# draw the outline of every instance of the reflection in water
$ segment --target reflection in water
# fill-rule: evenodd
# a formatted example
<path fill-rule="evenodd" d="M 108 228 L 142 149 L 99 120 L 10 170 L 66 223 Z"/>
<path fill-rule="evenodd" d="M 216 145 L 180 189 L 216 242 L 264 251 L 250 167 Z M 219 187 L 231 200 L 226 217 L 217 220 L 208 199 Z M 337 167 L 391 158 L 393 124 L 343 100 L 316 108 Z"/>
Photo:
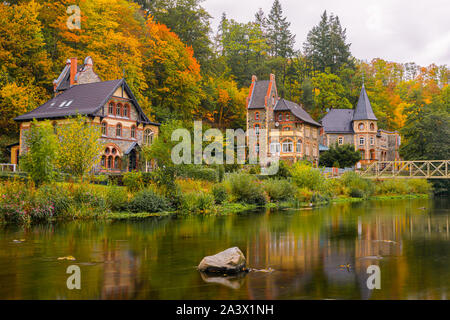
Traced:
<path fill-rule="evenodd" d="M 0 299 L 448 299 L 450 288 L 450 248 L 448 200 L 395 200 L 341 204 L 305 211 L 295 210 L 257 212 L 226 216 L 199 216 L 180 219 L 165 219 L 134 222 L 76 222 L 27 228 L 3 226 L 0 233 Z M 239 246 L 248 259 L 248 267 L 256 269 L 273 269 L 273 272 L 251 272 L 242 277 L 205 277 L 194 268 L 204 256 L 213 254 L 233 246 Z M 82 290 L 67 290 L 65 269 L 71 264 L 79 264 L 82 274 Z M 381 272 L 381 290 L 367 289 L 367 268 L 371 265 L 379 265 Z M 77 261 L 58 261 L 56 257 L 73 255 Z M 26 239 L 18 244 L 13 239 Z"/>

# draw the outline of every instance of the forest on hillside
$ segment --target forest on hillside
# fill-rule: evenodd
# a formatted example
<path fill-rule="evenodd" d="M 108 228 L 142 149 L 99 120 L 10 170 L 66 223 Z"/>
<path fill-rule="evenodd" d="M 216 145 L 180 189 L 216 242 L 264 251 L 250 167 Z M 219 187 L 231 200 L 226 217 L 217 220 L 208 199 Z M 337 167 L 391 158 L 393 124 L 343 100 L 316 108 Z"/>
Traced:
<path fill-rule="evenodd" d="M 3 146 L 17 139 L 18 127 L 12 118 L 39 106 L 53 95 L 52 81 L 57 78 L 68 58 L 92 56 L 95 70 L 104 81 L 125 77 L 145 112 L 155 121 L 202 119 L 214 127 L 225 128 L 245 127 L 245 101 L 253 73 L 260 79 L 268 79 L 270 72 L 275 74 L 280 96 L 301 104 L 316 120 L 325 114 L 327 108 L 353 108 L 358 98 L 363 79 L 380 127 L 389 130 L 400 130 L 405 139 L 416 139 L 418 121 L 427 120 L 433 125 L 436 117 L 444 121 L 444 135 L 450 107 L 449 68 L 445 65 L 420 66 L 414 63 L 398 63 L 375 58 L 370 61 L 362 61 L 352 55 L 345 28 L 335 14 L 326 12 L 317 17 L 317 24 L 310 30 L 306 39 L 299 39 L 290 31 L 290 24 L 279 1 L 275 0 L 271 8 L 255 8 L 254 20 L 242 24 L 223 12 L 218 29 L 212 31 L 210 14 L 203 8 L 201 0 L 56 0 L 12 0 L 0 3 L 0 127 Z M 81 30 L 68 30 L 66 23 L 68 16 L 67 7 L 75 3 L 81 8 Z M 294 50 L 296 42 L 301 44 L 301 50 Z"/>

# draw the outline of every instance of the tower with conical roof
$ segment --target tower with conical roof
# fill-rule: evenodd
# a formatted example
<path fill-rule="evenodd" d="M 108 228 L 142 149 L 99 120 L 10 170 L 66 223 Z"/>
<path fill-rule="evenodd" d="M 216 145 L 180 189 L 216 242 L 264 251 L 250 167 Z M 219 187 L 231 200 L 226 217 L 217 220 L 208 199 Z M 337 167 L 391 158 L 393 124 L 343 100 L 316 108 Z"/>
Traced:
<path fill-rule="evenodd" d="M 354 133 L 354 141 L 355 149 L 360 151 L 361 155 L 361 163 L 367 163 L 378 159 L 377 150 L 378 149 L 377 142 L 377 133 L 378 129 L 377 124 L 377 120 L 370 103 L 364 84 L 363 83 L 357 105 L 354 111 L 352 121 Z"/>

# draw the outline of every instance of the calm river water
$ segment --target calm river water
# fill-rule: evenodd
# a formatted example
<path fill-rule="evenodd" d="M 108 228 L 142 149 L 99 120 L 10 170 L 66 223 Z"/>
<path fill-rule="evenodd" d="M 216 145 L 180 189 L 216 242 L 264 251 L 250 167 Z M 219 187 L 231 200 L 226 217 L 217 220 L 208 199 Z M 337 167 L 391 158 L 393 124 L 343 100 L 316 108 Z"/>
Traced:
<path fill-rule="evenodd" d="M 394 200 L 339 204 L 308 210 L 291 210 L 265 211 L 225 216 L 197 216 L 176 219 L 172 218 L 113 222 L 74 222 L 30 227 L 0 226 L 0 299 L 450 299 L 450 267 L 449 199 L 432 200 Z M 274 272 L 251 272 L 240 278 L 204 278 L 196 271 L 196 266 L 204 256 L 213 254 L 236 245 L 245 253 L 250 268 L 263 269 L 273 268 Z M 66 268 L 73 264 L 79 265 L 81 272 L 81 290 L 68 290 Z M 381 289 L 368 290 L 367 285 L 367 269 L 368 265 L 378 265 L 381 273 Z M 74 256 L 76 261 L 57 260 L 65 256 Z"/>

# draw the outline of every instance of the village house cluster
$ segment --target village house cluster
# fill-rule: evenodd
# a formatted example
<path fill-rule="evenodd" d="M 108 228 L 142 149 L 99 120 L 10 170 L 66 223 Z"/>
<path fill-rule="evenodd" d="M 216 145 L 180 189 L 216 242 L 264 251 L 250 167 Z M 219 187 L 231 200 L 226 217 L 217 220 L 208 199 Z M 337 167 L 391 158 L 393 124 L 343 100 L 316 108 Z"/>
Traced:
<path fill-rule="evenodd" d="M 20 156 L 26 152 L 26 137 L 33 120 L 51 120 L 54 126 L 64 125 L 68 118 L 80 114 L 88 117 L 93 124 L 101 127 L 101 142 L 104 146 L 100 163 L 93 169 L 98 172 L 114 173 L 137 170 L 150 170 L 156 165 L 153 161 L 142 163 L 139 158 L 139 150 L 144 145 L 149 145 L 158 134 L 160 124 L 150 121 L 143 111 L 124 79 L 102 81 L 94 71 L 92 58 L 88 56 L 80 66 L 75 58 L 68 59 L 64 68 L 58 78 L 54 82 L 54 97 L 34 110 L 15 118 L 20 124 L 20 136 L 19 143 L 9 146 L 11 153 L 11 163 L 17 164 Z M 269 158 L 276 154 L 280 160 L 287 160 L 293 162 L 303 159 L 318 163 L 320 152 L 334 145 L 352 144 L 361 154 L 360 165 L 367 165 L 374 161 L 386 161 L 399 160 L 400 137 L 398 133 L 380 129 L 363 84 L 359 99 L 355 109 L 345 109 L 333 108 L 319 121 L 315 121 L 299 104 L 279 97 L 275 77 L 272 73 L 269 80 L 259 80 L 253 75 L 247 99 L 247 131 L 253 129 L 257 136 L 264 137 Z M 261 140 L 257 138 L 253 145 L 247 146 L 259 153 Z"/>

